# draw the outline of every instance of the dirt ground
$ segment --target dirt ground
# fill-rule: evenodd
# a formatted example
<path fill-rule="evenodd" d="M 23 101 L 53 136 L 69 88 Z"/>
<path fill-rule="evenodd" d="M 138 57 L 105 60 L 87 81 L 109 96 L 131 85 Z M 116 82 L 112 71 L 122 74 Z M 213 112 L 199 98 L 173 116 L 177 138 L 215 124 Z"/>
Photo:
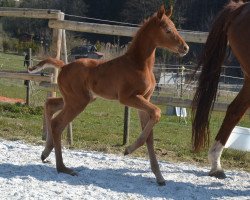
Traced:
<path fill-rule="evenodd" d="M 25 103 L 25 100 L 23 99 L 14 98 L 10 98 L 2 96 L 0 96 L 0 102 L 13 103 Z"/>

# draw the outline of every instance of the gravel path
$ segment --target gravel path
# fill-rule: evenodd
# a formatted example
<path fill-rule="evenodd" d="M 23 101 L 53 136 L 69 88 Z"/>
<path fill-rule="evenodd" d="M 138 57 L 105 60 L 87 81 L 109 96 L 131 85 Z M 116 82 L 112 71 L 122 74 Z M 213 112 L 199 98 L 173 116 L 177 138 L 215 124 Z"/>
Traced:
<path fill-rule="evenodd" d="M 245 172 L 231 171 L 226 171 L 228 178 L 221 180 L 211 177 L 206 176 L 208 172 L 209 168 L 203 168 L 184 163 L 180 164 L 165 162 L 160 162 L 162 172 L 167 182 L 166 186 L 161 187 L 156 184 L 154 176 L 150 169 L 148 160 L 96 152 L 76 151 L 64 149 L 63 154 L 64 160 L 66 165 L 75 169 L 80 174 L 76 178 L 65 174 L 58 174 L 55 169 L 55 164 L 54 153 L 50 155 L 51 164 L 43 164 L 40 160 L 40 154 L 44 147 L 28 145 L 20 141 L 8 141 L 0 139 L 0 199 L 54 199 L 70 199 L 74 200 L 81 199 L 91 200 L 98 199 L 103 199 L 107 200 L 112 199 L 122 200 L 147 199 L 183 199 L 187 200 L 192 199 L 202 200 L 215 199 L 250 199 L 250 174 Z"/>

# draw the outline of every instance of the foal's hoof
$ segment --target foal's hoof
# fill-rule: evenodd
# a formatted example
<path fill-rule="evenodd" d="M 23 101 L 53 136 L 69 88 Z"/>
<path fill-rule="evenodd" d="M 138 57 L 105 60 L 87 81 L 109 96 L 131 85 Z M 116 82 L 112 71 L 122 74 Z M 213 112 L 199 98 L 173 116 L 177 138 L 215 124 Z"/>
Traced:
<path fill-rule="evenodd" d="M 219 179 L 225 179 L 226 177 L 226 176 L 223 170 L 220 170 L 216 171 L 211 171 L 209 172 L 209 176 L 215 177 Z"/>
<path fill-rule="evenodd" d="M 132 153 L 133 151 L 132 152 L 130 146 L 129 146 L 125 148 L 124 155 L 125 156 Z"/>
<path fill-rule="evenodd" d="M 64 168 L 57 169 L 58 174 L 59 173 L 63 173 L 68 174 L 72 176 L 78 176 L 78 173 L 71 169 L 66 167 L 62 167 Z"/>
<path fill-rule="evenodd" d="M 124 152 L 124 156 L 128 155 L 129 153 L 128 148 L 126 148 Z"/>
<path fill-rule="evenodd" d="M 163 181 L 157 182 L 159 186 L 165 186 L 166 184 L 165 180 Z"/>
<path fill-rule="evenodd" d="M 41 159 L 43 163 L 52 163 L 48 160 L 46 160 L 47 157 L 42 154 L 41 157 Z"/>
<path fill-rule="evenodd" d="M 41 158 L 41 159 L 43 163 L 46 158 L 42 153 Z"/>

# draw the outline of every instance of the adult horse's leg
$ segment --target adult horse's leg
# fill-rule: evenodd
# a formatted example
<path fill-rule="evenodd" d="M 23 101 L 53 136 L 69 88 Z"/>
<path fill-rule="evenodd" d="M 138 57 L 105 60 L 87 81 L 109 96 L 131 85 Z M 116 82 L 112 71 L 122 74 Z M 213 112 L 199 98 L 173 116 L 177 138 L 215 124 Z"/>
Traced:
<path fill-rule="evenodd" d="M 241 90 L 237 96 L 229 106 L 227 110 L 226 115 L 219 131 L 215 139 L 215 141 L 214 145 L 210 148 L 208 156 L 208 158 L 211 164 L 211 169 L 209 173 L 210 176 L 214 176 L 218 178 L 224 178 L 226 177 L 220 163 L 220 158 L 224 147 L 232 131 L 235 126 L 240 120 L 250 105 L 250 79 L 245 79 L 244 85 L 243 86 Z"/>
<path fill-rule="evenodd" d="M 90 101 L 89 97 L 85 97 L 73 96 L 75 97 L 70 96 L 70 99 L 64 99 L 65 103 L 63 108 L 61 112 L 54 118 L 52 119 L 51 124 L 52 135 L 54 144 L 56 160 L 56 167 L 58 172 L 60 172 L 72 175 L 77 175 L 77 173 L 73 171 L 73 170 L 66 167 L 63 162 L 62 153 L 61 140 L 61 136 L 62 132 L 69 123 L 80 113 L 81 113 Z"/>
<path fill-rule="evenodd" d="M 209 155 L 209 159 L 212 165 L 211 170 L 209 174 L 216 177 L 221 178 L 225 177 L 223 170 L 220 163 L 220 158 L 224 147 L 233 129 L 250 105 L 250 59 L 249 55 L 250 43 L 245 41 L 248 41 L 250 31 L 249 26 L 245 25 L 249 23 L 249 12 L 243 12 L 235 17 L 231 22 L 227 32 L 229 43 L 234 54 L 241 65 L 242 68 L 245 75 L 244 80 L 244 84 L 241 90 L 233 102 L 229 106 L 225 118 L 217 136 L 216 136 L 214 145 L 210 148 Z"/>
<path fill-rule="evenodd" d="M 165 185 L 165 179 L 163 177 L 159 168 L 159 165 L 155 154 L 154 147 L 153 134 L 153 130 L 151 130 L 149 135 L 146 141 L 148 152 L 149 155 L 152 172 L 155 174 L 157 182 L 160 185 Z M 149 118 L 148 114 L 142 111 L 138 111 L 138 114 L 140 119 L 142 130 L 143 130 L 147 123 L 149 119 Z"/>
<path fill-rule="evenodd" d="M 63 108 L 63 99 L 61 98 L 48 98 L 46 102 L 44 107 L 46 126 L 46 130 L 47 134 L 46 139 L 46 143 L 44 151 L 42 153 L 41 158 L 43 162 L 48 162 L 44 160 L 49 156 L 49 155 L 54 147 L 53 142 L 51 131 L 51 120 L 53 116 L 55 113 Z"/>

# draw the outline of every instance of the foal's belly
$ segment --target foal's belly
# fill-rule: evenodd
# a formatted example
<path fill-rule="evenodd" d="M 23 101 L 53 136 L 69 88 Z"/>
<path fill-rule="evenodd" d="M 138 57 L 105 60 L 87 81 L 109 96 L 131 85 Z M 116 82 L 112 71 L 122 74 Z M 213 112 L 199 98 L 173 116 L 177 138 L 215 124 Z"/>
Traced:
<path fill-rule="evenodd" d="M 107 88 L 103 87 L 101 87 L 97 89 L 98 88 L 96 88 L 90 91 L 92 95 L 94 98 L 99 97 L 110 100 L 117 100 L 118 98 L 117 92 L 114 91 L 110 89 L 110 91 L 107 86 Z"/>

